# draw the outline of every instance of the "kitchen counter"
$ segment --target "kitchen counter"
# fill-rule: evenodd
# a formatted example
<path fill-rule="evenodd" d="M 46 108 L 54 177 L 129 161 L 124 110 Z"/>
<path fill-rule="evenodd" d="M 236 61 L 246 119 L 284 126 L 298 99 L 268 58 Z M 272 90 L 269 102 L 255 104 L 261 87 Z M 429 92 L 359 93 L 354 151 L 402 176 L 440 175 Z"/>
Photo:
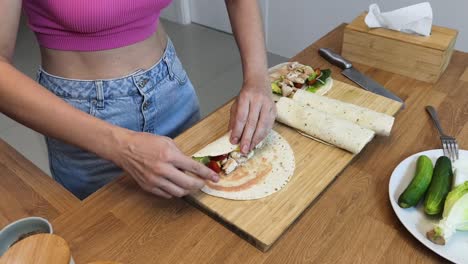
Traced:
<path fill-rule="evenodd" d="M 59 216 L 76 208 L 81 204 L 79 199 L 69 192 L 20 154 L 14 149 L 2 140 L 0 140 L 0 228 L 20 218 L 31 216 L 40 216 L 50 220 L 53 220 Z"/>
<path fill-rule="evenodd" d="M 392 136 L 375 138 L 315 201 L 267 253 L 263 253 L 224 226 L 181 199 L 163 200 L 143 192 L 131 178 L 125 175 L 104 187 L 81 203 L 6 144 L 0 141 L 0 225 L 30 215 L 44 216 L 52 221 L 56 233 L 66 239 L 70 245 L 74 259 L 79 263 L 100 259 L 119 261 L 123 263 L 245 263 L 360 262 L 364 263 L 399 262 L 438 263 L 444 260 L 419 243 L 401 224 L 392 210 L 388 197 L 388 183 L 391 173 L 397 164 L 409 155 L 420 151 L 441 147 L 436 131 L 423 106 L 431 104 L 437 108 L 443 126 L 447 133 L 456 137 L 461 148 L 468 150 L 468 54 L 455 51 L 450 64 L 441 79 L 435 84 L 426 83 L 359 64 L 354 64 L 356 68 L 394 92 L 406 101 L 406 107 L 397 115 Z M 344 25 L 341 25 L 291 59 L 322 68 L 332 68 L 334 79 L 354 84 L 341 75 L 337 67 L 332 66 L 319 56 L 316 50 L 320 47 L 328 47 L 340 52 Z M 230 102 L 174 140 L 187 154 L 194 149 L 193 137 L 208 129 L 220 135 L 227 130 Z"/>

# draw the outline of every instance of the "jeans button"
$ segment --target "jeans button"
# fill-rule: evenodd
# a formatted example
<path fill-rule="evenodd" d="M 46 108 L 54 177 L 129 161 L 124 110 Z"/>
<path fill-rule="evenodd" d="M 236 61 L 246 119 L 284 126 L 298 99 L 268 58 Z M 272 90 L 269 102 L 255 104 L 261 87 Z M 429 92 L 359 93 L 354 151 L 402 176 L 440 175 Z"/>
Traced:
<path fill-rule="evenodd" d="M 138 84 L 139 87 L 142 88 L 146 85 L 149 80 L 147 79 L 142 79 Z"/>
<path fill-rule="evenodd" d="M 150 103 L 147 101 L 145 102 L 144 102 L 142 107 L 145 112 L 147 110 Z"/>

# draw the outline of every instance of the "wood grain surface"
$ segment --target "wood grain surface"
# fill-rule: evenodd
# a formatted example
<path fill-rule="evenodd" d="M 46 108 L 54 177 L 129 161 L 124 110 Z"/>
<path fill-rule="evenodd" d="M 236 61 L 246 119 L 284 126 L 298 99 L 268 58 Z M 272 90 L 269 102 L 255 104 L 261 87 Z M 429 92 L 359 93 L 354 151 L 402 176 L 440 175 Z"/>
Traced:
<path fill-rule="evenodd" d="M 377 28 L 371 29 L 365 24 L 364 19 L 366 14 L 365 13 L 357 17 L 357 18 L 345 28 L 343 40 L 342 55 L 347 59 L 380 69 L 407 76 L 408 77 L 432 83 L 436 82 L 445 70 L 450 60 L 458 33 L 456 30 L 442 27 L 434 26 L 432 28 L 431 36 L 428 37 L 403 33 L 396 31 L 383 28 Z"/>
<path fill-rule="evenodd" d="M 398 114 L 392 134 L 389 138 L 378 137 L 356 157 L 353 161 L 314 202 L 267 253 L 262 252 L 202 212 L 180 199 L 162 200 L 143 192 L 133 180 L 125 175 L 106 186 L 84 201 L 81 206 L 66 213 L 52 221 L 56 233 L 65 238 L 71 247 L 73 256 L 77 263 L 85 263 L 99 259 L 117 261 L 123 263 L 369 263 L 442 263 L 443 259 L 425 247 L 409 234 L 394 214 L 388 199 L 388 184 L 391 173 L 397 164 L 408 156 L 417 152 L 441 147 L 437 133 L 423 107 L 430 104 L 436 107 L 443 126 L 449 134 L 457 137 L 461 148 L 468 149 L 468 82 L 461 79 L 468 64 L 468 54 L 455 51 L 447 70 L 437 83 L 432 84 L 354 63 L 356 68 L 391 90 L 406 101 L 406 108 Z M 332 67 L 334 72 L 340 71 L 317 55 L 318 47 L 328 47 L 340 52 L 344 24 L 298 54 L 293 59 L 324 68 Z M 219 124 L 209 124 L 203 121 L 207 129 L 218 131 L 226 127 Z M 334 78 L 351 84 L 351 82 L 336 73 Z M 195 142 L 183 147 L 188 149 L 194 148 Z M 212 115 L 221 115 L 219 111 Z"/>
<path fill-rule="evenodd" d="M 56 235 L 50 234 L 38 234 L 26 238 L 13 245 L 0 259 L 0 264 L 52 264 L 50 263 L 59 264 L 70 264 L 71 253 L 67 243 L 64 239 Z"/>
<path fill-rule="evenodd" d="M 287 185 L 280 191 L 270 196 L 258 200 L 244 201 L 235 201 L 211 196 L 200 192 L 188 198 L 209 214 L 232 228 L 261 250 L 266 251 L 309 205 L 352 160 L 356 156 L 351 153 L 333 146 L 328 146 L 300 135 L 295 129 L 277 123 L 273 129 L 284 137 L 292 147 L 296 163 L 294 175 Z M 366 91 L 335 79 L 332 90 L 326 96 L 346 102 L 366 107 L 373 110 L 391 115 L 396 114 L 401 107 L 401 103 L 389 99 Z M 225 132 L 228 122 L 230 103 L 219 110 L 220 115 L 213 115 L 196 125 L 190 130 L 178 137 L 176 141 L 183 151 L 190 154 L 194 153 L 212 141 L 216 140 L 217 133 L 213 130 L 206 130 L 206 124 L 218 124 L 222 127 L 216 132 Z M 298 62 L 308 64 L 307 57 Z M 339 70 L 332 75 L 340 75 Z"/>
<path fill-rule="evenodd" d="M 96 261 L 88 263 L 89 264 L 122 264 L 122 263 L 110 261 Z"/>
<path fill-rule="evenodd" d="M 379 36 L 390 39 L 407 42 L 413 44 L 420 46 L 438 50 L 445 51 L 447 47 L 451 45 L 458 33 L 458 31 L 454 29 L 433 25 L 431 31 L 431 36 L 429 37 L 421 36 L 416 34 L 412 34 L 402 33 L 394 30 L 390 30 L 383 28 L 369 28 L 365 23 L 364 19 L 367 14 L 367 11 L 359 16 L 348 25 L 348 28 L 357 31 L 366 33 L 370 33 L 373 35 Z"/>
<path fill-rule="evenodd" d="M 23 217 L 38 216 L 51 220 L 79 205 L 80 201 L 43 172 L 2 140 L 0 140 L 0 229 L 10 223 Z"/>

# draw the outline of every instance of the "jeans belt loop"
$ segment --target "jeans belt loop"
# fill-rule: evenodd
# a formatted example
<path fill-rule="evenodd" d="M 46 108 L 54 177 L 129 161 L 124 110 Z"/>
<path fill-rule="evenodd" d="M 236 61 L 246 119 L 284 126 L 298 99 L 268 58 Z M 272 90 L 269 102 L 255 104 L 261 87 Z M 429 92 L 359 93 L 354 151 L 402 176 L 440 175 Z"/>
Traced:
<path fill-rule="evenodd" d="M 42 68 L 41 67 L 37 70 L 36 75 L 36 82 L 40 83 L 40 79 L 42 72 Z"/>
<path fill-rule="evenodd" d="M 100 80 L 95 82 L 96 88 L 96 95 L 97 105 L 97 109 L 104 109 L 104 96 L 103 85 L 103 81 Z"/>
<path fill-rule="evenodd" d="M 171 60 L 168 57 L 166 53 L 163 58 L 163 60 L 165 63 L 167 67 L 168 72 L 171 80 L 174 80 L 174 73 L 173 73 Z"/>

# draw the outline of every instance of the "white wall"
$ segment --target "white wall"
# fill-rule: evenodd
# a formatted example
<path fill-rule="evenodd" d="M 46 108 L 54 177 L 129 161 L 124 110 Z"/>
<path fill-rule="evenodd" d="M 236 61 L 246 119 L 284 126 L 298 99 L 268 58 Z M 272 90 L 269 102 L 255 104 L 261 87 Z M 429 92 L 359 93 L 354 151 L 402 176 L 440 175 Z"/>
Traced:
<path fill-rule="evenodd" d="M 370 3 L 378 3 L 382 12 L 388 11 L 425 1 L 423 0 L 260 0 L 263 15 L 265 19 L 266 37 L 268 51 L 287 57 L 291 57 L 330 31 L 343 22 L 351 22 L 357 15 L 367 10 Z M 188 8 L 196 2 L 202 7 L 205 2 L 205 8 L 198 8 L 205 12 L 192 13 L 192 16 L 199 14 L 198 23 L 213 27 L 219 30 L 229 31 L 228 19 L 223 0 L 174 0 L 173 4 L 162 13 L 164 17 L 176 22 L 190 21 L 190 11 L 184 12 L 180 9 Z M 433 9 L 435 25 L 450 27 L 459 31 L 456 45 L 456 49 L 468 52 L 468 0 L 429 0 Z M 216 1 L 216 4 L 210 4 L 209 1 Z"/>
<path fill-rule="evenodd" d="M 171 21 L 184 24 L 183 18 L 189 18 L 192 22 L 214 28 L 232 34 L 232 31 L 225 4 L 225 1 L 221 0 L 174 0 L 171 5 L 164 9 L 161 15 L 162 17 Z M 267 15 L 267 2 L 270 0 L 258 0 L 260 5 L 261 13 L 264 18 L 264 27 L 266 27 Z M 182 9 L 185 7 L 191 9 L 185 12 Z"/>
<path fill-rule="evenodd" d="M 203 25 L 215 28 L 228 33 L 232 33 L 227 11 L 225 5 L 225 1 L 221 0 L 190 0 L 190 6 L 191 16 L 192 22 Z"/>
<path fill-rule="evenodd" d="M 268 23 L 267 45 L 269 51 L 286 57 L 291 57 L 343 22 L 350 22 L 359 14 L 368 9 L 369 4 L 374 3 L 378 3 L 382 12 L 388 11 L 413 4 L 423 2 L 423 0 L 328 0 L 324 1 L 316 0 L 268 0 Z M 453 28 L 459 30 L 459 34 L 457 40 L 456 49 L 468 52 L 468 0 L 430 0 L 433 9 L 434 17 L 433 24 Z"/>
<path fill-rule="evenodd" d="M 188 0 L 175 0 L 166 8 L 165 8 L 161 14 L 161 18 L 162 17 L 171 21 L 182 24 L 190 24 L 192 19 L 191 20 L 190 11 L 190 1 Z"/>

